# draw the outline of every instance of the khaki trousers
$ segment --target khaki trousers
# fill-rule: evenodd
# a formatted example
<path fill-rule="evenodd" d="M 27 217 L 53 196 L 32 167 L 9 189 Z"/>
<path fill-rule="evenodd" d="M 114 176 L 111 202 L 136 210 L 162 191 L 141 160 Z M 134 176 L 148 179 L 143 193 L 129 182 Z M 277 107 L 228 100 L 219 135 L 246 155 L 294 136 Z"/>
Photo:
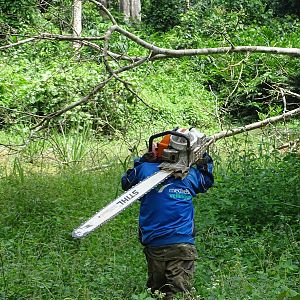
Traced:
<path fill-rule="evenodd" d="M 145 247 L 144 252 L 146 257 L 148 269 L 148 277 L 147 286 L 153 292 L 157 290 L 166 294 L 165 299 L 172 299 L 176 293 L 187 293 L 191 290 L 192 284 L 192 280 L 194 276 L 195 266 L 195 261 L 197 258 L 197 252 L 195 246 L 191 244 L 176 244 L 162 247 Z"/>

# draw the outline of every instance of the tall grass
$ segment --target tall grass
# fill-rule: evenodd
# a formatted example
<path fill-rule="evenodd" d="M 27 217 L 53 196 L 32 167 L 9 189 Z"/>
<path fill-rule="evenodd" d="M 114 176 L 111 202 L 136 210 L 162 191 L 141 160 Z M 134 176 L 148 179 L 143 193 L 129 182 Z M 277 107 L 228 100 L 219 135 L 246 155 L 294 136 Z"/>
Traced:
<path fill-rule="evenodd" d="M 72 169 L 63 169 L 58 173 L 50 175 L 24 172 L 24 166 L 20 160 L 15 160 L 14 172 L 2 177 L 0 184 L 0 299 L 75 299 L 121 299 L 152 299 L 145 289 L 146 273 L 146 265 L 137 236 L 138 202 L 83 240 L 75 240 L 71 238 L 72 230 L 121 193 L 120 184 L 120 176 L 128 162 L 127 158 L 122 164 L 111 162 L 110 167 L 93 172 L 82 172 Z M 201 195 L 195 200 L 196 222 L 198 233 L 196 245 L 199 253 L 195 282 L 196 294 L 199 299 L 266 299 L 274 300 L 298 299 L 300 282 L 299 270 L 300 252 L 300 195 L 299 156 L 291 154 L 285 155 L 274 152 L 256 151 L 252 153 L 251 147 L 244 147 L 243 153 L 233 149 L 224 156 L 224 146 L 213 149 L 216 167 L 216 184 L 207 194 Z"/>

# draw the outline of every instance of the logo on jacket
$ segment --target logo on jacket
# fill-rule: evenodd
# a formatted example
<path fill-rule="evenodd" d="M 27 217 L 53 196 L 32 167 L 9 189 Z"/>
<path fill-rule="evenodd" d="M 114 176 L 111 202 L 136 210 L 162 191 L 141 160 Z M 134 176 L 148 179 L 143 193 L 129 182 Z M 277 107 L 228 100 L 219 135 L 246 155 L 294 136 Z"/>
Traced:
<path fill-rule="evenodd" d="M 192 196 L 191 195 L 190 191 L 188 189 L 178 188 L 170 188 L 169 191 L 169 196 L 174 199 L 191 199 Z"/>
<path fill-rule="evenodd" d="M 177 199 L 191 199 L 192 196 L 190 192 L 186 187 L 186 189 L 180 188 L 171 188 L 172 183 L 171 183 L 163 185 L 163 184 L 158 185 L 155 189 L 158 193 L 166 193 L 170 196 L 170 198 Z M 166 192 L 166 189 L 168 186 L 169 188 Z"/>

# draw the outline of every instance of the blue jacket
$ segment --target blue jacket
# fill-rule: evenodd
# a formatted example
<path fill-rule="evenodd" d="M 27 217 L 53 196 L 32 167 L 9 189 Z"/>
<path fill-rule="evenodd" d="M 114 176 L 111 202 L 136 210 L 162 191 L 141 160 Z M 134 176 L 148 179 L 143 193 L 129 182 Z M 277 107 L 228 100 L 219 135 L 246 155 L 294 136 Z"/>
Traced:
<path fill-rule="evenodd" d="M 141 198 L 139 221 L 140 233 L 140 240 L 143 245 L 156 247 L 173 244 L 182 243 L 194 244 L 194 209 L 192 199 L 196 194 L 206 192 L 213 184 L 214 179 L 212 174 L 213 168 L 213 163 L 211 158 L 206 154 L 209 159 L 208 165 L 200 165 L 190 168 L 188 175 L 183 179 L 176 178 L 172 176 Z M 159 171 L 159 163 L 146 162 L 141 158 L 134 161 L 134 168 L 127 171 L 122 177 L 122 189 L 127 190 L 146 178 Z"/>

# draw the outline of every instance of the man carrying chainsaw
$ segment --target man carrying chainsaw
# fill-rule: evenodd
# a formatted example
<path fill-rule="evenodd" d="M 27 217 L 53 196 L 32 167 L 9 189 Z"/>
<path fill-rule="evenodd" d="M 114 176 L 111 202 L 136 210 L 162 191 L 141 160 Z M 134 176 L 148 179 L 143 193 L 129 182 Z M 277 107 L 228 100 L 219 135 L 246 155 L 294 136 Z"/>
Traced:
<path fill-rule="evenodd" d="M 128 170 L 122 177 L 122 189 L 127 190 L 161 170 L 173 171 L 167 179 L 144 195 L 140 200 L 139 229 L 140 241 L 143 245 L 148 267 L 148 277 L 147 286 L 153 292 L 157 290 L 166 294 L 165 299 L 172 299 L 176 293 L 189 293 L 191 289 L 191 283 L 194 273 L 194 263 L 197 257 L 197 252 L 194 245 L 195 241 L 194 210 L 192 200 L 197 194 L 206 192 L 213 184 L 213 160 L 205 151 L 205 143 L 207 139 L 203 134 L 194 129 L 178 129 L 174 131 L 167 131 L 154 137 L 162 136 L 167 133 L 159 144 L 153 147 L 153 138 L 149 142 L 149 152 L 134 161 L 134 167 Z"/>

